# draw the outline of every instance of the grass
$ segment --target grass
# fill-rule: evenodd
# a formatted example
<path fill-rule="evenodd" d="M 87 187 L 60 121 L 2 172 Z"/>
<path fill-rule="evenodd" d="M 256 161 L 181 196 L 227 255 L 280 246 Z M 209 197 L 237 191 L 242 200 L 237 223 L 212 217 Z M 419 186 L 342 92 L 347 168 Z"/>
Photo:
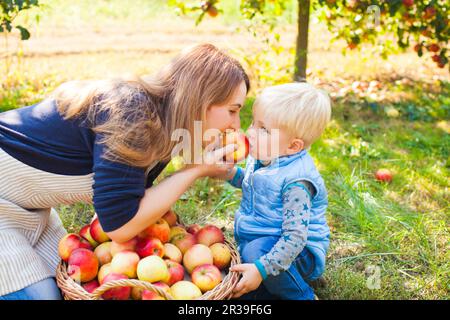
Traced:
<path fill-rule="evenodd" d="M 321 299 L 450 299 L 449 210 L 449 132 L 450 85 L 447 73 L 437 69 L 425 58 L 421 60 L 409 52 L 393 56 L 387 61 L 356 52 L 341 56 L 341 43 L 329 44 L 329 36 L 313 21 L 310 57 L 310 82 L 334 84 L 329 90 L 334 98 L 333 119 L 322 138 L 313 145 L 311 152 L 324 178 L 329 194 L 327 217 L 332 232 L 325 276 L 327 285 L 316 290 Z M 0 91 L 0 112 L 40 101 L 60 83 L 66 79 L 114 76 L 127 72 L 143 74 L 155 71 L 183 47 L 194 43 L 208 41 L 232 49 L 241 61 L 249 61 L 250 72 L 264 77 L 253 77 L 254 87 L 241 113 L 242 127 L 247 128 L 251 121 L 251 107 L 256 92 L 263 86 L 287 80 L 288 72 L 284 67 L 293 58 L 289 50 L 295 35 L 294 26 L 284 25 L 282 40 L 287 46 L 282 53 L 263 52 L 260 56 L 251 55 L 261 46 L 255 39 L 234 31 L 239 21 L 234 1 L 225 1 L 226 13 L 217 20 L 208 19 L 197 29 L 192 20 L 176 17 L 166 6 L 164 1 L 138 0 L 136 5 L 123 5 L 123 1 L 79 1 L 75 6 L 64 0 L 47 0 L 48 8 L 40 12 L 40 24 L 33 27 L 31 41 L 21 44 L 10 41 L 13 54 L 11 73 L 2 76 Z M 233 215 L 239 204 L 241 192 L 226 184 L 208 178 L 197 181 L 173 207 L 186 223 L 208 221 L 227 228 L 228 235 L 232 237 Z M 93 206 L 78 204 L 57 208 L 68 232 L 75 231 L 88 222 L 93 214 Z M 382 184 L 374 181 L 373 174 L 379 167 L 387 167 L 395 173 L 392 184 Z M 372 92 L 358 89 L 358 82 L 378 80 L 383 88 Z M 160 179 L 177 169 L 179 165 L 172 161 Z M 397 118 L 388 117 L 386 108 L 395 108 L 400 114 Z M 34 12 L 27 19 L 34 20 Z"/>

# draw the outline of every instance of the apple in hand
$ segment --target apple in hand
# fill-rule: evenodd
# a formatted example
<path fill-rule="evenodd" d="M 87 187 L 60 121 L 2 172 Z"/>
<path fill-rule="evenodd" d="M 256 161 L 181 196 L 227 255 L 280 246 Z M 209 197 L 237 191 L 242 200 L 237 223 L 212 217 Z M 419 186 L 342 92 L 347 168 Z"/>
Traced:
<path fill-rule="evenodd" d="M 111 269 L 113 273 L 118 273 L 126 275 L 128 278 L 132 279 L 137 277 L 136 270 L 137 272 L 137 266 L 140 260 L 140 259 L 137 253 L 130 251 L 123 251 L 116 254 L 113 258 L 111 262 Z"/>
<path fill-rule="evenodd" d="M 378 181 L 387 182 L 391 182 L 393 177 L 393 175 L 391 171 L 387 169 L 380 169 L 375 173 L 375 177 Z"/>
<path fill-rule="evenodd" d="M 222 276 L 220 270 L 215 266 L 211 264 L 205 264 L 196 267 L 193 271 L 191 277 L 194 284 L 203 292 L 211 290 L 217 286 L 222 280 Z"/>
<path fill-rule="evenodd" d="M 167 283 L 170 287 L 171 286 L 177 282 L 183 280 L 184 278 L 184 269 L 182 265 L 181 264 L 171 260 L 167 259 L 165 261 L 170 275 L 169 279 Z"/>
<path fill-rule="evenodd" d="M 59 241 L 58 250 L 59 256 L 66 262 L 67 262 L 72 252 L 77 249 L 82 248 L 88 249 L 92 249 L 92 248 L 88 241 L 79 236 L 78 234 L 71 233 L 66 235 Z"/>
<path fill-rule="evenodd" d="M 249 152 L 249 141 L 245 134 L 241 132 L 233 131 L 232 132 L 228 132 L 224 135 L 223 140 L 223 145 L 225 146 L 229 144 L 237 144 L 237 150 L 234 151 L 232 155 L 225 156 L 225 161 L 230 162 L 237 163 L 243 160 L 248 156 Z"/>
<path fill-rule="evenodd" d="M 187 271 L 191 274 L 194 269 L 195 268 L 200 265 L 207 264 L 213 264 L 213 256 L 211 250 L 206 246 L 202 244 L 196 244 L 186 251 L 183 258 L 183 264 Z"/>
<path fill-rule="evenodd" d="M 165 243 L 169 241 L 170 231 L 170 227 L 168 223 L 163 219 L 158 219 L 155 223 L 151 225 L 141 232 L 139 235 L 140 238 L 151 238 L 151 237 L 159 239 L 162 243 Z"/>
<path fill-rule="evenodd" d="M 198 243 L 203 244 L 209 247 L 215 243 L 224 243 L 224 236 L 222 230 L 217 227 L 213 225 L 206 225 L 196 233 L 196 238 Z"/>
<path fill-rule="evenodd" d="M 102 298 L 106 300 L 128 300 L 130 296 L 131 292 L 131 288 L 127 286 L 123 286 L 121 287 L 116 287 L 108 290 L 103 293 Z M 103 283 L 105 283 L 116 280 L 128 279 L 129 278 L 125 275 L 117 273 L 109 273 L 104 279 Z"/>
<path fill-rule="evenodd" d="M 180 263 L 182 262 L 182 254 L 180 250 L 174 244 L 170 243 L 166 243 L 165 245 L 164 243 L 164 258 L 167 258 L 173 261 Z"/>
<path fill-rule="evenodd" d="M 103 265 L 111 262 L 112 258 L 111 249 L 112 241 L 102 243 L 95 248 L 94 252 L 97 257 L 99 261 L 100 265 Z"/>
<path fill-rule="evenodd" d="M 163 257 L 165 252 L 164 247 L 164 246 L 160 240 L 156 238 L 140 238 L 137 243 L 136 247 L 136 251 L 140 258 L 143 258 L 148 256 L 155 255 L 161 257 Z"/>
<path fill-rule="evenodd" d="M 223 269 L 230 265 L 231 259 L 231 253 L 229 249 L 225 244 L 221 243 L 216 243 L 209 247 L 213 255 L 213 264 L 220 269 Z"/>
<path fill-rule="evenodd" d="M 137 268 L 137 275 L 139 280 L 151 282 L 151 283 L 161 281 L 168 283 L 170 276 L 169 271 L 166 264 L 162 258 L 158 256 L 152 255 L 147 257 L 146 257 L 139 261 Z"/>
<path fill-rule="evenodd" d="M 90 225 L 85 225 L 84 227 L 80 229 L 79 234 L 81 237 L 88 241 L 93 248 L 97 247 L 98 245 L 98 243 L 94 240 L 90 234 Z"/>
<path fill-rule="evenodd" d="M 100 222 L 98 218 L 96 218 L 91 222 L 90 229 L 90 233 L 92 238 L 98 243 L 102 243 L 111 240 L 105 232 L 101 226 Z"/>
<path fill-rule="evenodd" d="M 171 285 L 170 292 L 171 296 L 176 300 L 193 300 L 198 298 L 201 297 L 202 293 L 200 289 L 193 283 L 192 282 L 183 280 L 176 283 L 172 286 Z"/>
<path fill-rule="evenodd" d="M 97 275 L 99 265 L 98 260 L 95 254 L 90 250 L 84 248 L 80 248 L 73 251 L 70 256 L 68 262 L 68 267 L 67 272 L 70 277 L 77 282 L 88 282 L 94 279 Z"/>

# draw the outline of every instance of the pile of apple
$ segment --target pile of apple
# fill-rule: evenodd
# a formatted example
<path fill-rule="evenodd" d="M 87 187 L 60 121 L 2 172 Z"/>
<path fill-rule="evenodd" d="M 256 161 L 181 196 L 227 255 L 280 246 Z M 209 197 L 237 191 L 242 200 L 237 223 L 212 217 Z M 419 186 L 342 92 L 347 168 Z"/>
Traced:
<path fill-rule="evenodd" d="M 213 225 L 206 225 L 202 227 L 196 224 L 191 225 L 186 228 L 178 223 L 178 215 L 171 209 L 154 224 L 145 229 L 136 237 L 124 243 L 112 242 L 102 228 L 97 218 L 80 230 L 79 234 L 71 233 L 62 238 L 59 243 L 59 254 L 62 260 L 67 263 L 67 273 L 75 281 L 79 283 L 87 292 L 91 293 L 101 285 L 110 281 L 124 279 L 136 279 L 149 282 L 163 290 L 175 299 L 187 300 L 196 299 L 206 292 L 216 287 L 223 279 L 222 273 L 231 263 L 231 253 L 228 246 L 224 244 L 224 236 L 222 230 Z M 165 299 L 154 291 L 141 289 L 137 287 L 116 287 L 103 292 L 102 299 L 126 300 L 131 298 L 137 300 Z"/>

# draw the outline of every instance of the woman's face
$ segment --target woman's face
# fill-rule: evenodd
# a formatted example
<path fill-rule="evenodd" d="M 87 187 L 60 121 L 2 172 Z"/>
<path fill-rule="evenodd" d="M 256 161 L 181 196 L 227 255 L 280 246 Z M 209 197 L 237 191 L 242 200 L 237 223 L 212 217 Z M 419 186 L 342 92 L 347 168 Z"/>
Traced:
<path fill-rule="evenodd" d="M 244 103 L 246 97 L 247 91 L 246 85 L 243 80 L 238 87 L 237 87 L 229 100 L 225 104 L 221 105 L 214 105 L 209 107 L 206 112 L 206 120 L 203 128 L 205 132 L 210 129 L 215 129 L 224 132 L 228 130 L 240 130 L 240 111 Z"/>

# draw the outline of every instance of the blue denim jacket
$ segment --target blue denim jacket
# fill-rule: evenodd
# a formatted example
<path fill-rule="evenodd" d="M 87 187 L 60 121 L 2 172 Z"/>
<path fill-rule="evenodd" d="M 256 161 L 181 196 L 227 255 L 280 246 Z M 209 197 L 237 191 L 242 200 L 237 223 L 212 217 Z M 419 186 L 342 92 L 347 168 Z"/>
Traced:
<path fill-rule="evenodd" d="M 304 150 L 293 155 L 279 157 L 266 167 L 260 167 L 259 162 L 251 156 L 248 157 L 244 178 L 242 182 L 242 200 L 240 206 L 235 215 L 235 224 L 234 233 L 237 243 L 250 241 L 263 236 L 281 236 L 283 209 L 282 195 L 285 187 L 294 182 L 307 179 L 315 188 L 316 192 L 312 199 L 311 216 L 308 229 L 308 234 L 306 246 L 315 257 L 315 267 L 313 272 L 310 276 L 311 280 L 319 277 L 325 271 L 325 259 L 329 244 L 330 231 L 325 218 L 325 213 L 328 203 L 327 193 L 324 182 L 314 164 L 313 160 L 307 151 Z"/>

